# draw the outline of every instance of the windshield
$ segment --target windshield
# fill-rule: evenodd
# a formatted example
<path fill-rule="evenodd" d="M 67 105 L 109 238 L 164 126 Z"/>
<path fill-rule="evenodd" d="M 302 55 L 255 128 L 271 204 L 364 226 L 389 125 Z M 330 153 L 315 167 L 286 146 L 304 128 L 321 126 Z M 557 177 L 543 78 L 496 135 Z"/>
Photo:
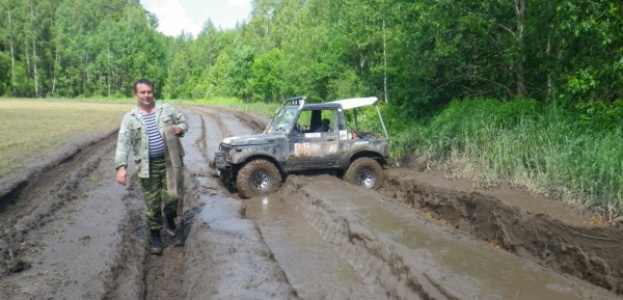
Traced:
<path fill-rule="evenodd" d="M 298 111 L 298 107 L 282 107 L 277 113 L 267 128 L 265 132 L 267 134 L 272 134 L 277 133 L 282 134 L 290 132 L 295 120 Z"/>

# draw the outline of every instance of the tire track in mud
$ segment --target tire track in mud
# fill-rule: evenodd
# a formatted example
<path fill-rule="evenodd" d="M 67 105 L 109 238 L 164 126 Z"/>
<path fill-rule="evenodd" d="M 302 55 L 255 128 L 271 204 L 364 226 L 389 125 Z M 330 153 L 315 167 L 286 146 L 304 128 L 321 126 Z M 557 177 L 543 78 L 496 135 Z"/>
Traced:
<path fill-rule="evenodd" d="M 201 107 L 194 107 L 188 107 L 201 115 L 202 123 L 202 128 L 203 138 L 200 139 L 205 143 L 208 132 L 206 131 L 205 120 L 206 117 L 211 120 L 213 120 L 216 124 L 221 136 L 225 137 L 233 135 L 227 125 L 226 127 L 221 117 L 222 113 L 230 116 L 233 115 L 233 112 L 222 109 Z M 204 144 L 202 144 L 201 151 L 207 151 Z M 209 132 L 216 132 L 214 129 Z M 210 154 L 205 152 L 204 152 L 204 154 Z"/>
<path fill-rule="evenodd" d="M 94 142 L 78 142 L 50 162 L 35 170 L 22 183 L 7 183 L 16 187 L 1 198 L 4 208 L 1 215 L 2 235 L 0 239 L 0 299 L 12 299 L 12 295 L 29 295 L 32 299 L 45 297 L 76 299 L 92 298 L 115 299 L 181 299 L 181 282 L 183 267 L 183 252 L 181 248 L 167 247 L 163 256 L 158 259 L 147 255 L 146 228 L 143 214 L 144 206 L 135 174 L 130 178 L 128 187 L 124 188 L 114 183 L 114 166 L 112 161 L 116 139 L 116 131 Z M 164 236 L 165 247 L 173 243 Z M 93 215 L 105 211 L 110 215 Z M 68 256 L 79 249 L 83 252 Z M 97 202 L 111 203 L 107 207 Z M 32 281 L 38 283 L 32 288 Z M 95 256 L 97 260 L 89 262 Z"/>
<path fill-rule="evenodd" d="M 306 176 L 291 176 L 281 190 L 274 195 L 278 200 L 289 203 L 321 234 L 326 241 L 338 249 L 341 257 L 352 265 L 362 277 L 369 278 L 384 291 L 388 299 L 616 299 L 617 295 L 573 277 L 561 275 L 546 268 L 542 268 L 533 263 L 449 228 L 411 210 L 405 210 L 403 205 L 381 196 L 377 192 L 353 187 L 330 176 L 322 176 L 312 180 Z"/>
<path fill-rule="evenodd" d="M 15 197 L 2 214 L 1 223 L 4 243 L 0 246 L 2 253 L 11 253 L 9 261 L 2 259 L 3 265 L 12 264 L 17 260 L 24 262 L 24 268 L 3 273 L 0 279 L 0 299 L 12 299 L 16 296 L 35 299 L 52 298 L 80 299 L 91 298 L 123 299 L 132 298 L 142 294 L 142 258 L 145 252 L 144 243 L 137 243 L 138 238 L 132 225 L 140 214 L 140 207 L 132 204 L 133 195 L 115 184 L 112 176 L 114 151 L 116 136 L 113 132 L 94 142 L 77 142 L 50 163 L 35 170 L 28 180 L 32 182 Z"/>
<path fill-rule="evenodd" d="M 318 231 L 331 248 L 335 248 L 343 260 L 353 267 L 361 278 L 368 283 L 367 288 L 383 296 L 379 296 L 370 292 L 370 299 L 461 299 L 460 297 L 454 296 L 424 273 L 419 274 L 410 270 L 413 266 L 408 264 L 399 252 L 389 243 L 383 241 L 368 226 L 334 205 L 335 198 L 326 198 L 307 189 L 306 178 L 293 177 L 275 196 L 279 201 L 284 201 L 294 206 L 297 212 L 313 227 Z M 347 297 L 349 299 L 359 299 L 360 297 Z M 337 179 L 327 177 L 330 182 Z M 419 262 L 424 266 L 424 262 Z"/>
<path fill-rule="evenodd" d="M 506 204 L 498 198 L 478 192 L 449 189 L 436 185 L 434 181 L 421 180 L 417 181 L 404 176 L 400 169 L 389 174 L 384 194 L 399 203 L 405 204 L 417 211 L 428 214 L 452 227 L 519 256 L 533 260 L 544 266 L 560 272 L 572 275 L 618 294 L 623 294 L 623 257 L 619 254 L 623 246 L 623 229 L 607 225 L 591 226 L 582 222 L 567 222 L 553 218 L 547 214 L 526 210 L 516 206 Z"/>
<path fill-rule="evenodd" d="M 262 115 L 254 114 L 243 111 L 235 110 L 231 110 L 220 108 L 215 107 L 210 109 L 213 111 L 218 113 L 210 113 L 210 117 L 214 117 L 216 119 L 223 136 L 226 137 L 236 135 L 240 135 L 240 133 L 235 133 L 230 132 L 230 128 L 224 125 L 223 121 L 221 120 L 221 116 L 228 115 L 234 118 L 250 131 L 248 134 L 253 132 L 257 133 L 261 133 L 267 125 L 270 120 L 268 117 Z"/>
<path fill-rule="evenodd" d="M 55 213 L 69 202 L 77 200 L 82 188 L 82 180 L 100 164 L 99 156 L 110 150 L 110 144 L 115 138 L 114 133 L 109 133 L 100 141 L 78 142 L 58 158 L 51 160 L 40 167 L 29 170 L 16 177 L 4 179 L 2 186 L 6 187 L 4 195 L 0 195 L 0 224 L 3 231 L 0 243 L 0 279 L 4 275 L 22 271 L 29 268 L 29 263 L 21 258 L 25 249 L 33 246 L 37 243 L 27 241 L 27 235 L 32 231 L 44 226 L 55 218 Z"/>
<path fill-rule="evenodd" d="M 362 276 L 354 270 L 351 264 L 343 260 L 336 249 L 325 240 L 316 229 L 291 206 L 280 199 L 272 196 L 245 200 L 246 212 L 247 217 L 257 223 L 263 239 L 273 253 L 276 260 L 284 271 L 289 281 L 302 299 L 386 299 L 385 291 L 374 284 L 374 280 L 370 277 Z"/>

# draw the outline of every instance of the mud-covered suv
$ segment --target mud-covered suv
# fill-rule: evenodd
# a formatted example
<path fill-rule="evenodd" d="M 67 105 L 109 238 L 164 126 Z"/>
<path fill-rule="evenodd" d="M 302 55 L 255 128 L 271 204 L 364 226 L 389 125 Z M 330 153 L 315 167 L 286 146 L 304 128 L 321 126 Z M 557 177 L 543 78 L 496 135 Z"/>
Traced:
<path fill-rule="evenodd" d="M 379 188 L 383 179 L 383 168 L 389 155 L 389 138 L 375 97 L 345 99 L 316 104 L 305 104 L 305 97 L 296 97 L 285 100 L 262 134 L 228 137 L 222 141 L 211 165 L 229 189 L 238 191 L 240 197 L 247 198 L 276 191 L 287 174 L 294 172 L 321 170 L 331 170 L 348 182 L 368 188 Z M 358 122 L 358 115 L 365 117 L 363 122 Z M 359 126 L 366 127 L 366 131 L 360 131 Z M 371 112 L 361 111 L 367 109 L 376 110 Z M 372 116 L 375 122 L 370 122 Z"/>

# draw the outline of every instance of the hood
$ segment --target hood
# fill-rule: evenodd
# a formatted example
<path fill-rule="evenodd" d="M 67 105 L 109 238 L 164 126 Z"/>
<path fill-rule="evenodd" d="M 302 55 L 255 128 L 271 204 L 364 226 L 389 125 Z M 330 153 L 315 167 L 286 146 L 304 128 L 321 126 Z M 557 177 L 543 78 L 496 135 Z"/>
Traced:
<path fill-rule="evenodd" d="M 281 134 L 257 134 L 253 135 L 246 135 L 230 137 L 223 139 L 222 143 L 227 144 L 234 146 L 245 145 L 255 145 L 272 143 L 276 140 L 285 138 L 285 136 Z"/>

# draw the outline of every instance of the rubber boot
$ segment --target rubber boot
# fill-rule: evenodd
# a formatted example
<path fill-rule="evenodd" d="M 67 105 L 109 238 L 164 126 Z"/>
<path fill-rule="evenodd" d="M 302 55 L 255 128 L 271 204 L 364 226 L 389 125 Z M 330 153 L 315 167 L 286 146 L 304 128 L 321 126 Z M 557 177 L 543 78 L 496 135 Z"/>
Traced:
<path fill-rule="evenodd" d="M 170 237 L 175 237 L 177 233 L 177 228 L 175 224 L 175 218 L 176 217 L 168 215 L 170 216 L 165 216 L 165 229 L 167 233 Z"/>
<path fill-rule="evenodd" d="M 150 253 L 156 255 L 161 255 L 163 251 L 161 238 L 159 230 L 150 230 L 151 240 L 151 244 Z"/>

